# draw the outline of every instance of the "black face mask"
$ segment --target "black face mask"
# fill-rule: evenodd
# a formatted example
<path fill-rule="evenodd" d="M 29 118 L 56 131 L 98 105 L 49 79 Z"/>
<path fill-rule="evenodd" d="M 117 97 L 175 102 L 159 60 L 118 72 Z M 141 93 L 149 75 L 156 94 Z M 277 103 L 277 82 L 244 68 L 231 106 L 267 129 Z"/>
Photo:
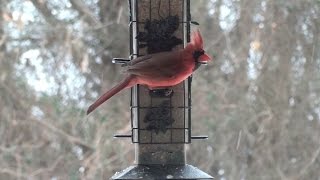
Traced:
<path fill-rule="evenodd" d="M 197 61 L 200 56 L 203 55 L 204 55 L 205 51 L 203 50 L 199 50 L 201 51 L 195 51 L 193 54 L 193 58 Z"/>
<path fill-rule="evenodd" d="M 195 51 L 193 54 L 193 57 L 195 61 L 195 66 L 193 70 L 194 71 L 198 69 L 201 65 L 202 63 L 199 62 L 198 59 L 201 55 L 204 55 L 205 51 L 203 50 L 199 51 Z"/>

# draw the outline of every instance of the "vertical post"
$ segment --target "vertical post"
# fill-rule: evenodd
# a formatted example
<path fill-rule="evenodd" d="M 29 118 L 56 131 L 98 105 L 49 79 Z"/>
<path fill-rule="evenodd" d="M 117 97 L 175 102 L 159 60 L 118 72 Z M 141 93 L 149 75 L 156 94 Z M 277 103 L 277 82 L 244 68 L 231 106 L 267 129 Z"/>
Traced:
<path fill-rule="evenodd" d="M 155 90 L 149 90 L 146 86 L 137 85 L 131 89 L 131 108 L 132 142 L 135 143 L 135 165 L 115 174 L 111 179 L 212 179 L 211 176 L 192 166 L 186 164 L 185 144 L 190 143 L 191 139 L 191 77 L 185 81 L 173 87 L 167 89 Z M 190 39 L 190 0 L 128 0 L 130 13 L 130 50 L 131 58 L 133 58 L 159 52 L 175 50 L 183 48 Z"/>
<path fill-rule="evenodd" d="M 133 121 L 136 122 L 135 127 L 137 128 L 134 134 L 134 138 L 139 142 L 135 146 L 135 159 L 137 164 L 147 165 L 162 164 L 162 165 L 171 164 L 181 165 L 186 163 L 185 150 L 186 125 L 185 120 L 185 81 L 173 87 L 170 88 L 172 94 L 165 96 L 156 96 L 150 92 L 148 88 L 144 86 L 138 86 L 134 89 L 135 103 L 137 109 Z M 184 15 L 184 9 L 186 1 L 182 0 L 134 0 L 133 11 L 133 18 L 136 19 L 136 30 L 137 34 L 133 34 L 133 38 L 142 33 L 152 33 L 146 29 L 146 23 L 161 23 L 169 20 L 165 18 L 172 17 L 177 17 L 177 28 L 172 36 L 178 39 L 185 40 L 184 35 L 186 32 L 186 25 L 182 23 L 185 20 Z M 142 56 L 151 53 L 155 53 L 158 51 L 164 51 L 161 48 L 157 49 L 155 48 L 151 49 L 153 44 L 151 43 L 144 47 L 138 46 L 144 41 L 138 39 L 135 43 L 137 56 Z M 163 119 L 153 120 L 158 117 L 151 117 L 146 120 L 147 116 L 151 114 L 155 114 L 152 116 L 166 116 L 163 114 L 157 114 L 157 111 L 165 111 L 170 114 L 166 117 L 170 119 Z M 184 48 L 181 40 L 181 43 L 172 48 L 179 49 Z M 152 122 L 154 121 L 170 121 L 166 124 L 162 124 L 161 122 Z M 155 124 L 159 127 L 150 127 L 151 123 Z M 160 131 L 162 127 L 164 131 Z M 155 43 L 162 43 L 161 41 Z"/>

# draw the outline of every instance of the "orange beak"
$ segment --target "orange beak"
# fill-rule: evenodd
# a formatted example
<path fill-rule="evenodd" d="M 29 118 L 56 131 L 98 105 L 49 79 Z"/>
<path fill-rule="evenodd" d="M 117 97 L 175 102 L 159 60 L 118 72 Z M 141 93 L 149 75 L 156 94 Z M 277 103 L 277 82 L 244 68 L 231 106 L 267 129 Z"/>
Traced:
<path fill-rule="evenodd" d="M 202 64 L 207 64 L 209 60 L 210 62 L 211 58 L 209 55 L 205 54 L 202 55 L 198 58 L 198 62 Z"/>

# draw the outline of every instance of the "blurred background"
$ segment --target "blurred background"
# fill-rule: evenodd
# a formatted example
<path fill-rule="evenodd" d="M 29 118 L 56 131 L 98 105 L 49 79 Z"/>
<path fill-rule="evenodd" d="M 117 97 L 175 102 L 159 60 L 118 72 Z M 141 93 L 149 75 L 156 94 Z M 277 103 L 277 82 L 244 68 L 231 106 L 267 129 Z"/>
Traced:
<path fill-rule="evenodd" d="M 127 1 L 110 0 L 0 0 L 0 176 L 0 180 L 23 179 L 48 179 L 52 180 L 69 179 L 108 179 L 116 172 L 132 164 L 134 160 L 133 147 L 130 140 L 112 139 L 114 133 L 130 133 L 129 91 L 124 91 L 97 110 L 90 117 L 85 115 L 86 108 L 101 94 L 122 78 L 120 67 L 111 63 L 112 57 L 129 57 L 128 10 Z M 207 141 L 195 141 L 187 147 L 187 157 L 188 163 L 196 166 L 220 180 L 274 180 L 298 180 L 303 179 L 320 180 L 320 0 L 191 0 L 192 19 L 200 23 L 200 28 L 204 37 L 206 50 L 214 57 L 214 61 L 194 73 L 193 88 L 193 104 L 192 115 L 194 135 L 210 135 Z"/>

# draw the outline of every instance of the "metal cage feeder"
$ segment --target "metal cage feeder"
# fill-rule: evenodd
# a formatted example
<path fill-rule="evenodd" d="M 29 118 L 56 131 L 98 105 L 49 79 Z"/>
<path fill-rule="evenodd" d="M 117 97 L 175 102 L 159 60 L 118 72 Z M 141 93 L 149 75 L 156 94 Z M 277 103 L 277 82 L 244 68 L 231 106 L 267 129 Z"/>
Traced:
<path fill-rule="evenodd" d="M 149 90 L 147 87 L 139 85 L 131 88 L 131 99 L 130 103 L 131 115 L 131 134 L 124 135 L 120 134 L 113 136 L 119 138 L 130 138 L 135 147 L 135 165 L 115 174 L 111 179 L 212 179 L 211 176 L 192 166 L 186 164 L 185 145 L 191 143 L 192 139 L 206 139 L 208 136 L 192 136 L 191 121 L 191 76 L 187 80 L 173 87 L 162 89 Z M 169 51 L 178 48 L 183 48 L 190 39 L 190 25 L 198 23 L 191 21 L 190 8 L 190 0 L 128 0 L 129 6 L 130 55 L 129 59 L 118 58 L 114 58 L 113 63 L 122 64 L 134 58 L 163 51 Z"/>

